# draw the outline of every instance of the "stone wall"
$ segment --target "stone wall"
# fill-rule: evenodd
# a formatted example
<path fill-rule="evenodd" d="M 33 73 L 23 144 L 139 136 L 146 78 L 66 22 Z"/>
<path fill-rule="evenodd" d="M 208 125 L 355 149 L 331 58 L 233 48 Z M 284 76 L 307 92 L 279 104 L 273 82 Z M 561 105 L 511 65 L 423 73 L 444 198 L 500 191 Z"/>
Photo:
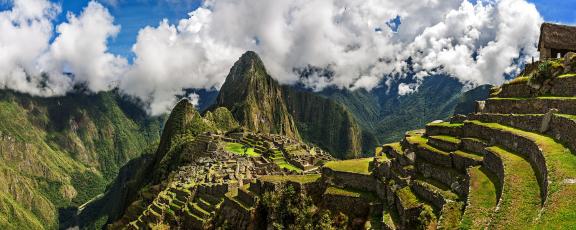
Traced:
<path fill-rule="evenodd" d="M 322 170 L 322 176 L 325 181 L 329 181 L 338 186 L 351 188 L 363 191 L 372 192 L 376 192 L 376 178 L 371 175 L 367 175 L 345 172 L 335 171 L 331 169 L 324 167 Z"/>
<path fill-rule="evenodd" d="M 421 161 L 417 161 L 416 164 L 417 171 L 421 173 L 425 178 L 431 178 L 440 182 L 449 188 L 456 193 L 463 196 L 467 195 L 467 190 L 466 186 L 465 175 L 456 171 L 455 169 L 442 167 L 425 162 Z"/>
<path fill-rule="evenodd" d="M 492 144 L 504 147 L 504 148 L 514 150 L 515 153 L 520 154 L 528 159 L 532 166 L 536 168 L 536 175 L 540 185 L 541 197 L 545 200 L 547 196 L 548 184 L 548 171 L 545 159 L 539 146 L 529 139 L 514 134 L 510 132 L 493 129 L 467 122 L 465 125 L 465 136 L 480 138 L 488 141 Z"/>
<path fill-rule="evenodd" d="M 499 200 L 503 186 L 504 174 L 504 166 L 502 161 L 500 157 L 494 153 L 490 151 L 486 151 L 486 153 L 483 162 L 483 166 L 487 168 L 490 172 L 496 176 L 498 180 L 498 184 L 496 186 L 500 189 L 497 189 L 501 192 L 497 194 L 497 199 Z"/>
<path fill-rule="evenodd" d="M 558 109 L 559 113 L 566 114 L 576 114 L 576 103 L 574 103 L 574 100 L 567 100 L 550 98 L 546 99 L 536 98 L 526 98 L 528 99 L 508 100 L 490 99 L 486 101 L 485 107 L 483 112 L 486 113 L 514 114 L 543 114 L 547 113 L 551 109 Z"/>

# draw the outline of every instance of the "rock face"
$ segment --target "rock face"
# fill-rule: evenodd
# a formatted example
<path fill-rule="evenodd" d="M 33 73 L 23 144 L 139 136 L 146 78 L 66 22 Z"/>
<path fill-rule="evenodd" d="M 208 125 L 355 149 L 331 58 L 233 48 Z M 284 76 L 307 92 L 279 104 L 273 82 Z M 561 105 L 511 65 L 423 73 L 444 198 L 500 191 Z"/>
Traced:
<path fill-rule="evenodd" d="M 299 132 L 304 140 L 309 141 L 318 145 L 341 159 L 352 158 L 375 145 L 373 136 L 364 132 L 348 110 L 340 104 L 331 100 L 311 93 L 298 91 L 293 89 L 289 86 L 284 86 L 283 91 L 287 106 L 290 112 L 296 121 Z"/>
<path fill-rule="evenodd" d="M 216 103 L 216 107 L 225 107 L 229 109 L 241 125 L 252 131 L 273 134 L 279 134 L 298 139 L 300 138 L 293 118 L 287 109 L 280 85 L 268 74 L 262 61 L 256 53 L 249 51 L 244 54 L 233 66 L 222 87 Z"/>
<path fill-rule="evenodd" d="M 301 137 L 305 140 L 320 146 L 340 158 L 353 157 L 375 145 L 375 138 L 370 134 L 362 131 L 356 121 L 346 108 L 334 101 L 311 93 L 303 92 L 294 89 L 290 86 L 280 86 L 267 72 L 262 62 L 256 53 L 249 51 L 243 55 L 234 65 L 221 89 L 214 108 L 219 107 L 227 107 L 242 126 L 251 131 L 274 134 L 278 134 L 297 139 Z"/>

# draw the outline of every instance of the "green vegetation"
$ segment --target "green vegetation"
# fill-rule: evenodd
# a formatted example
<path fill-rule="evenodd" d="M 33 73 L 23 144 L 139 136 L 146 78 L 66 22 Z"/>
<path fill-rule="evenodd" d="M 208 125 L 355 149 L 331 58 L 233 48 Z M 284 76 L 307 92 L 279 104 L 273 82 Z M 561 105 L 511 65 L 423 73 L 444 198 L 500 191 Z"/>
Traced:
<path fill-rule="evenodd" d="M 344 196 L 348 197 L 361 198 L 365 200 L 372 201 L 377 199 L 374 194 L 368 192 L 356 190 L 348 188 L 340 188 L 332 186 L 331 186 L 326 189 L 325 194 L 327 194 L 339 196 Z"/>
<path fill-rule="evenodd" d="M 423 204 L 423 202 L 419 200 L 417 196 L 411 191 L 409 187 L 404 187 L 404 188 L 397 190 L 396 193 L 403 207 L 407 209 L 414 208 L 418 207 Z"/>
<path fill-rule="evenodd" d="M 244 156 L 246 155 L 252 157 L 257 157 L 261 155 L 257 153 L 256 153 L 252 147 L 247 147 L 242 144 L 238 143 L 234 143 L 230 142 L 231 143 L 225 143 L 225 150 L 236 154 L 239 155 Z"/>
<path fill-rule="evenodd" d="M 420 135 L 413 135 L 406 137 L 406 139 L 410 144 L 416 145 L 421 148 L 423 148 L 431 152 L 442 155 L 442 156 L 449 157 L 450 155 L 450 153 L 438 149 L 427 144 L 428 140 L 428 139 Z"/>
<path fill-rule="evenodd" d="M 440 127 L 457 128 L 461 127 L 464 125 L 461 123 L 457 123 L 443 122 L 439 122 L 437 123 L 429 123 L 425 126 L 436 126 Z"/>
<path fill-rule="evenodd" d="M 550 79 L 557 76 L 558 75 L 563 71 L 563 59 L 551 59 L 543 62 L 538 65 L 538 69 L 537 70 L 527 74 L 529 79 L 528 82 L 530 84 L 542 84 L 545 80 Z"/>
<path fill-rule="evenodd" d="M 494 176 L 484 168 L 480 167 L 474 167 L 467 170 L 470 177 L 470 188 L 467 206 L 462 219 L 460 227 L 463 229 L 482 229 L 488 226 L 492 214 L 495 210 L 497 203 L 497 192 L 495 184 L 496 179 L 492 179 Z"/>
<path fill-rule="evenodd" d="M 271 160 L 277 165 L 281 168 L 284 168 L 293 171 L 297 172 L 301 172 L 303 170 L 287 162 L 284 156 L 280 150 L 274 150 L 272 157 L 271 155 Z"/>
<path fill-rule="evenodd" d="M 570 184 L 566 184 L 565 181 L 576 178 L 576 155 L 572 154 L 566 147 L 556 142 L 550 137 L 545 136 L 493 123 L 483 123 L 476 121 L 472 121 L 472 123 L 511 133 L 515 135 L 524 137 L 532 141 L 538 145 L 544 156 L 548 170 L 548 199 L 545 204 L 544 212 L 542 215 L 540 223 L 542 227 L 558 225 L 559 221 L 567 226 L 574 224 L 576 220 L 566 218 L 566 217 L 575 216 L 576 212 L 573 208 L 576 204 L 576 200 L 564 198 L 576 195 L 576 187 Z"/>
<path fill-rule="evenodd" d="M 571 73 L 569 74 L 564 74 L 557 77 L 559 78 L 565 78 L 576 77 L 576 73 Z"/>
<path fill-rule="evenodd" d="M 400 140 L 404 135 L 406 131 L 417 129 L 422 127 L 430 121 L 445 119 L 453 115 L 456 106 L 464 100 L 460 97 L 464 94 L 462 83 L 455 79 L 448 76 L 431 76 L 427 78 L 424 78 L 416 92 L 404 95 L 398 95 L 398 86 L 401 82 L 392 81 L 390 85 L 385 87 L 376 88 L 370 91 L 360 89 L 353 91 L 329 88 L 321 92 L 323 95 L 344 105 L 353 116 L 363 131 L 370 134 L 375 137 L 375 143 L 388 143 Z M 469 98 L 475 98 L 471 94 Z"/>
<path fill-rule="evenodd" d="M 343 224 L 338 222 L 338 218 L 333 218 L 330 212 L 319 212 L 319 210 L 313 203 L 311 198 L 303 193 L 299 193 L 291 186 L 282 188 L 278 191 L 264 193 L 262 201 L 264 209 L 272 223 L 269 223 L 276 229 L 334 229 L 334 226 L 340 226 Z M 348 222 L 346 217 L 346 222 Z"/>
<path fill-rule="evenodd" d="M 4 90 L 0 92 L 0 149 L 11 149 L 0 153 L 0 181 L 4 181 L 4 187 L 0 184 L 0 196 L 2 200 L 0 211 L 0 228 L 34 229 L 43 228 L 54 229 L 58 227 L 58 209 L 77 206 L 86 202 L 104 191 L 107 184 L 116 177 L 119 168 L 129 160 L 138 156 L 158 139 L 163 118 L 148 118 L 144 110 L 114 92 L 107 92 L 95 94 L 73 93 L 63 97 L 41 98 Z M 67 212 L 59 215 L 68 216 Z M 8 224 L 3 219 L 9 220 Z"/>
<path fill-rule="evenodd" d="M 304 184 L 316 182 L 321 178 L 321 174 L 310 174 L 308 175 L 284 175 L 286 176 L 278 175 L 268 175 L 260 177 L 259 179 L 263 181 L 278 182 L 282 182 L 289 181 Z"/>
<path fill-rule="evenodd" d="M 525 76 L 519 76 L 506 83 L 504 84 L 523 84 L 528 82 L 530 78 Z"/>
<path fill-rule="evenodd" d="M 335 161 L 327 162 L 324 166 L 324 167 L 329 168 L 335 171 L 347 172 L 354 173 L 369 175 L 371 174 L 370 163 L 372 162 L 373 158 L 365 158 L 361 159 L 348 160 L 340 161 Z"/>
<path fill-rule="evenodd" d="M 460 144 L 461 140 L 459 138 L 448 136 L 430 136 L 429 138 L 437 139 L 443 141 L 455 144 Z"/>
<path fill-rule="evenodd" d="M 502 186 L 502 191 L 501 200 L 499 204 L 499 209 L 495 211 L 492 221 L 489 228 L 497 227 L 502 228 L 528 228 L 534 225 L 541 207 L 540 188 L 535 173 L 527 160 L 517 155 L 498 147 L 491 147 L 486 149 L 496 155 L 502 160 L 504 168 L 504 182 Z"/>
<path fill-rule="evenodd" d="M 462 215 L 462 210 L 464 206 L 465 205 L 461 202 L 448 201 L 443 207 L 442 206 L 440 221 L 439 219 L 439 229 L 458 229 Z"/>

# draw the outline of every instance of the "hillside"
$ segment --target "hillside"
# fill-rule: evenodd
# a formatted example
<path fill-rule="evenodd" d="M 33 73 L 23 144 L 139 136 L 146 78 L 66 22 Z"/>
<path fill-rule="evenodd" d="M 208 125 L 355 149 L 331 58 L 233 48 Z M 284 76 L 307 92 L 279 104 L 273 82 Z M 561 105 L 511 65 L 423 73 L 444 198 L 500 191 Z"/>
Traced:
<path fill-rule="evenodd" d="M 574 211 L 576 188 L 573 181 L 576 177 L 575 110 L 572 95 L 576 94 L 576 73 L 572 67 L 576 65 L 576 58 L 561 64 L 563 60 L 544 62 L 541 67 L 493 90 L 488 101 L 479 101 L 474 114 L 453 116 L 450 121 L 429 123 L 425 129 L 407 132 L 401 141 L 377 147 L 377 157 L 338 161 L 319 160 L 307 170 L 299 171 L 298 160 L 324 158 L 305 147 L 294 152 L 292 142 L 281 136 L 255 134 L 233 131 L 223 135 L 204 134 L 191 139 L 192 143 L 201 141 L 212 147 L 193 150 L 187 154 L 198 157 L 167 177 L 160 186 L 139 194 L 147 194 L 148 199 L 133 203 L 121 219 L 108 226 L 113 229 L 181 228 L 202 229 L 225 228 L 250 229 L 267 229 L 278 227 L 293 229 L 487 229 L 563 229 L 575 226 Z M 271 164 L 276 170 L 263 170 L 265 159 L 274 159 L 276 151 L 295 167 L 278 171 L 279 165 L 275 162 Z M 225 147 L 235 141 L 246 147 L 258 149 L 258 155 L 235 155 L 242 153 Z M 557 66 L 552 71 L 545 66 Z M 208 159 L 198 160 L 209 155 Z"/>
<path fill-rule="evenodd" d="M 375 134 L 377 142 L 384 143 L 396 140 L 402 137 L 405 132 L 422 126 L 431 121 L 449 118 L 454 112 L 454 110 L 463 94 L 462 90 L 463 86 L 458 80 L 448 76 L 438 75 L 424 78 L 418 91 L 405 95 L 398 95 L 398 89 L 400 82 L 393 82 L 389 86 L 383 85 L 370 91 L 361 89 L 354 91 L 335 89 L 327 89 L 319 93 L 320 94 L 344 105 L 352 114 L 364 131 Z"/>
<path fill-rule="evenodd" d="M 0 179 L 3 183 L 0 187 L 0 226 L 5 229 L 40 229 L 44 228 L 53 229 L 57 228 L 60 219 L 67 217 L 68 207 L 76 207 L 86 202 L 104 191 L 106 185 L 115 178 L 120 168 L 131 159 L 139 156 L 145 148 L 158 140 L 161 127 L 161 118 L 152 119 L 137 105 L 112 92 L 89 95 L 82 93 L 73 93 L 62 97 L 40 98 L 3 90 L 0 95 Z"/>

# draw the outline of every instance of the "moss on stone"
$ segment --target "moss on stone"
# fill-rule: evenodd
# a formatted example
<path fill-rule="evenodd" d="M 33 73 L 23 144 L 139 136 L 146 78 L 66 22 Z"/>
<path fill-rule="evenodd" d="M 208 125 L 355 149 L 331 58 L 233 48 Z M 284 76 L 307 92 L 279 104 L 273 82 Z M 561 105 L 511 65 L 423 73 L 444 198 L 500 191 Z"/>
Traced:
<path fill-rule="evenodd" d="M 373 160 L 373 158 L 364 158 L 360 159 L 349 160 L 339 161 L 334 161 L 328 162 L 323 166 L 333 170 L 336 171 L 355 173 L 369 175 L 371 174 L 370 164 Z"/>

